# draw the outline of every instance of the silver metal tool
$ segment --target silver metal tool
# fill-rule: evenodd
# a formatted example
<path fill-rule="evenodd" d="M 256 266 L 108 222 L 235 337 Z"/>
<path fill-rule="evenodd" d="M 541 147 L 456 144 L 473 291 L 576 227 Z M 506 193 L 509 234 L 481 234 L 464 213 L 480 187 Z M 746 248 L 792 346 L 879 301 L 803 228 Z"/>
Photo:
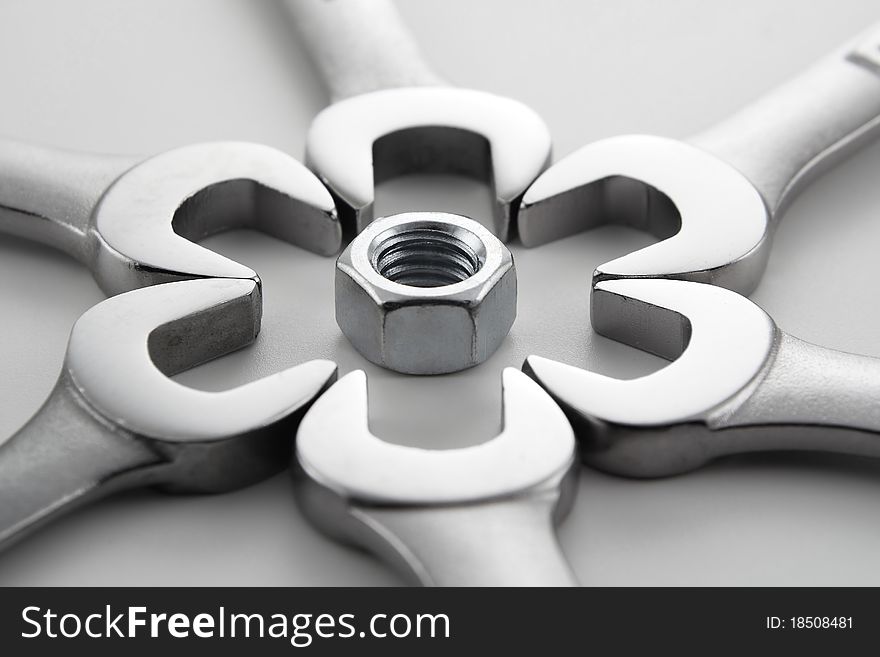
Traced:
<path fill-rule="evenodd" d="M 452 586 L 577 585 L 554 536 L 553 525 L 567 513 L 573 501 L 576 468 L 572 430 L 561 411 L 537 385 L 515 369 L 507 368 L 503 372 L 504 426 L 499 436 L 485 443 L 461 449 L 429 450 L 386 443 L 369 432 L 366 374 L 359 370 L 348 374 L 321 396 L 302 420 L 297 436 L 297 498 L 303 511 L 314 525 L 334 538 L 366 548 L 416 582 L 426 585 Z"/>
<path fill-rule="evenodd" d="M 521 194 L 550 161 L 551 139 L 547 126 L 535 112 L 518 101 L 484 92 L 450 87 L 425 63 L 414 41 L 389 0 L 285 0 L 301 38 L 328 86 L 333 104 L 316 116 L 307 138 L 306 161 L 337 197 L 341 216 L 347 228 L 359 232 L 373 220 L 374 184 L 408 173 L 454 173 L 488 181 L 495 195 L 494 232 L 502 241 L 507 241 Z"/>
<path fill-rule="evenodd" d="M 335 363 L 317 359 L 222 393 L 199 391 L 174 382 L 166 377 L 252 343 L 259 331 L 261 307 L 257 284 L 253 280 L 201 279 L 154 286 L 112 297 L 87 311 L 74 325 L 59 380 L 43 406 L 24 427 L 0 446 L 0 546 L 7 545 L 68 510 L 118 490 L 140 486 L 158 486 L 171 492 L 220 492 L 242 487 L 279 472 L 290 462 L 290 440 L 305 409 L 336 377 Z"/>
<path fill-rule="evenodd" d="M 466 217 L 444 213 L 419 212 L 394 215 L 376 220 L 354 239 L 336 262 L 336 320 L 343 332 L 359 352 L 371 362 L 396 371 L 414 374 L 438 374 L 458 371 L 481 363 L 495 352 L 509 332 L 516 315 L 517 283 L 513 258 L 508 249 L 482 225 Z"/>
<path fill-rule="evenodd" d="M 236 278 L 260 281 L 253 270 L 191 242 L 230 228 L 253 228 L 325 256 L 337 253 L 341 244 L 341 231 L 331 196 L 311 172 L 291 157 L 272 148 L 256 144 L 233 142 L 211 143 L 186 146 L 145 159 L 81 154 L 0 140 L 0 231 L 49 244 L 73 256 L 91 270 L 100 287 L 110 295 L 157 283 L 196 278 Z"/>
<path fill-rule="evenodd" d="M 746 294 L 754 289 L 765 269 L 771 239 L 779 218 L 792 199 L 813 178 L 880 133 L 880 24 L 798 76 L 709 130 L 684 142 L 657 137 L 635 135 L 611 138 L 587 146 L 566 157 L 542 174 L 524 195 L 518 218 L 522 244 L 533 247 L 605 223 L 626 224 L 646 231 L 663 241 L 599 266 L 594 280 L 622 277 L 664 277 L 712 283 Z"/>
<path fill-rule="evenodd" d="M 630 380 L 619 380 L 532 355 L 522 367 L 563 407 L 577 433 L 583 459 L 592 466 L 618 474 L 639 477 L 665 476 L 690 471 L 719 456 L 743 452 L 787 450 L 821 451 L 879 457 L 880 449 L 880 359 L 841 352 L 806 343 L 779 330 L 771 318 L 753 302 L 729 290 L 700 283 L 657 279 L 622 279 L 597 282 L 592 299 L 594 326 L 599 333 L 674 361 L 656 373 Z"/>

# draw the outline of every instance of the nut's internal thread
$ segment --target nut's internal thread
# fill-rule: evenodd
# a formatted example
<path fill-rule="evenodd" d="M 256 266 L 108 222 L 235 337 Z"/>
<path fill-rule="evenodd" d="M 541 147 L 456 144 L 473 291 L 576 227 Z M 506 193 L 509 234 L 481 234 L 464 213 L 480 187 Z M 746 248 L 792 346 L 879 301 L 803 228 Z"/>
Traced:
<path fill-rule="evenodd" d="M 419 228 L 398 233 L 377 244 L 372 259 L 375 270 L 388 280 L 408 286 L 430 288 L 454 284 L 466 280 L 478 272 L 482 265 L 480 257 L 472 247 L 451 233 L 431 228 Z"/>

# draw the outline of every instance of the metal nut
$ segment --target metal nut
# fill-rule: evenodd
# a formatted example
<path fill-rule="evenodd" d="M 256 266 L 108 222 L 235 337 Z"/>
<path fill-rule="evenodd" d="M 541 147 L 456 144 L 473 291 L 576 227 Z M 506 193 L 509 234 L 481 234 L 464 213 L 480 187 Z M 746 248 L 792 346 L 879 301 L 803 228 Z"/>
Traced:
<path fill-rule="evenodd" d="M 338 325 L 355 348 L 371 362 L 395 371 L 412 374 L 438 374 L 458 371 L 482 363 L 497 349 L 510 330 L 516 315 L 516 277 L 512 255 L 504 245 L 483 226 L 465 217 L 444 213 L 420 212 L 400 214 L 377 219 L 355 238 L 337 260 L 336 281 L 336 317 Z"/>

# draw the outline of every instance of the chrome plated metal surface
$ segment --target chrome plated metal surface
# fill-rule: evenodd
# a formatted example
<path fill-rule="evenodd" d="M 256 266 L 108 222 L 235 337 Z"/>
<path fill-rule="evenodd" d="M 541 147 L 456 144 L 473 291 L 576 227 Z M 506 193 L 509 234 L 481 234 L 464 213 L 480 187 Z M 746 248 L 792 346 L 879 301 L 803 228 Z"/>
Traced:
<path fill-rule="evenodd" d="M 807 343 L 780 331 L 769 315 L 743 296 L 723 288 L 692 282 L 656 279 L 620 279 L 596 283 L 592 299 L 593 325 L 599 333 L 673 361 L 667 367 L 646 376 L 629 380 L 616 379 L 540 357 L 529 356 L 523 369 L 542 385 L 563 408 L 576 430 L 585 462 L 615 474 L 642 477 L 666 476 L 692 470 L 719 456 L 744 452 L 788 450 L 820 451 L 880 457 L 880 359 L 837 351 Z"/>
<path fill-rule="evenodd" d="M 144 288 L 113 297 L 88 310 L 74 325 L 59 380 L 45 403 L 26 425 L 0 446 L 0 546 L 4 546 L 75 507 L 121 489 L 155 485 L 172 492 L 219 493 L 252 484 L 282 470 L 289 462 L 291 438 L 305 409 L 336 377 L 336 365 L 328 360 L 314 360 L 227 391 L 207 392 L 188 388 L 167 377 L 250 344 L 259 332 L 261 308 L 258 286 L 252 279 L 212 279 L 176 282 Z"/>
<path fill-rule="evenodd" d="M 459 215 L 420 212 L 399 214 L 376 220 L 354 239 L 338 259 L 336 273 L 336 317 L 338 325 L 358 351 L 371 362 L 396 371 L 413 374 L 440 374 L 458 371 L 480 364 L 495 352 L 509 332 L 516 316 L 517 292 L 516 274 L 512 255 L 504 245 L 479 223 Z"/>
<path fill-rule="evenodd" d="M 358 234 L 373 220 L 374 184 L 408 173 L 454 173 L 488 181 L 495 197 L 493 231 L 504 242 L 510 236 L 520 196 L 550 161 L 551 139 L 548 127 L 534 111 L 518 101 L 486 92 L 450 87 L 427 64 L 390 0 L 286 0 L 298 33 L 324 79 L 333 104 L 316 117 L 307 136 L 306 161 L 335 195 L 347 229 Z"/>
<path fill-rule="evenodd" d="M 255 271 L 192 242 L 231 228 L 253 228 L 322 255 L 335 255 L 341 244 L 341 231 L 331 195 L 306 168 L 290 156 L 264 145 L 238 142 L 220 142 L 186 146 L 145 159 L 92 155 L 51 149 L 18 142 L 0 141 L 0 231 L 45 243 L 66 252 L 87 266 L 104 292 L 110 295 L 154 284 L 196 278 L 236 278 L 260 281 Z"/>
<path fill-rule="evenodd" d="M 429 450 L 386 443 L 369 431 L 366 375 L 359 370 L 346 375 L 317 401 L 300 424 L 296 449 L 298 503 L 313 524 L 332 537 L 370 550 L 417 583 L 444 586 L 499 586 L 508 585 L 569 586 L 577 584 L 559 548 L 552 526 L 567 513 L 572 503 L 576 472 L 573 433 L 562 412 L 538 386 L 514 368 L 503 372 L 504 426 L 498 437 L 478 445 L 461 449 Z"/>
<path fill-rule="evenodd" d="M 603 224 L 616 223 L 641 228 L 662 241 L 597 267 L 594 279 L 660 277 L 712 283 L 749 295 L 764 273 L 774 229 L 788 204 L 808 182 L 880 133 L 880 71 L 875 62 L 880 43 L 880 24 L 875 26 L 801 74 L 710 129 L 683 142 L 663 138 L 637 135 L 610 138 L 586 146 L 551 166 L 525 193 L 519 213 L 520 238 L 525 246 L 535 246 Z"/>

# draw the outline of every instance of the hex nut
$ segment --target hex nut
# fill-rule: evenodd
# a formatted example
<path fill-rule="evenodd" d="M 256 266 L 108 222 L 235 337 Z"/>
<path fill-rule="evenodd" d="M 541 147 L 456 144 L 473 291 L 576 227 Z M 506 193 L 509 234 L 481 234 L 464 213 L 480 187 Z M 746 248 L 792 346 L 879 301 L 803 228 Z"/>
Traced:
<path fill-rule="evenodd" d="M 408 374 L 437 374 L 453 372 L 475 366 L 494 353 L 509 332 L 516 315 L 517 284 L 513 257 L 505 245 L 480 224 L 463 216 L 431 212 L 413 212 L 377 219 L 355 238 L 338 258 L 336 269 L 336 320 L 341 330 L 355 348 L 368 360 L 385 368 Z"/>

